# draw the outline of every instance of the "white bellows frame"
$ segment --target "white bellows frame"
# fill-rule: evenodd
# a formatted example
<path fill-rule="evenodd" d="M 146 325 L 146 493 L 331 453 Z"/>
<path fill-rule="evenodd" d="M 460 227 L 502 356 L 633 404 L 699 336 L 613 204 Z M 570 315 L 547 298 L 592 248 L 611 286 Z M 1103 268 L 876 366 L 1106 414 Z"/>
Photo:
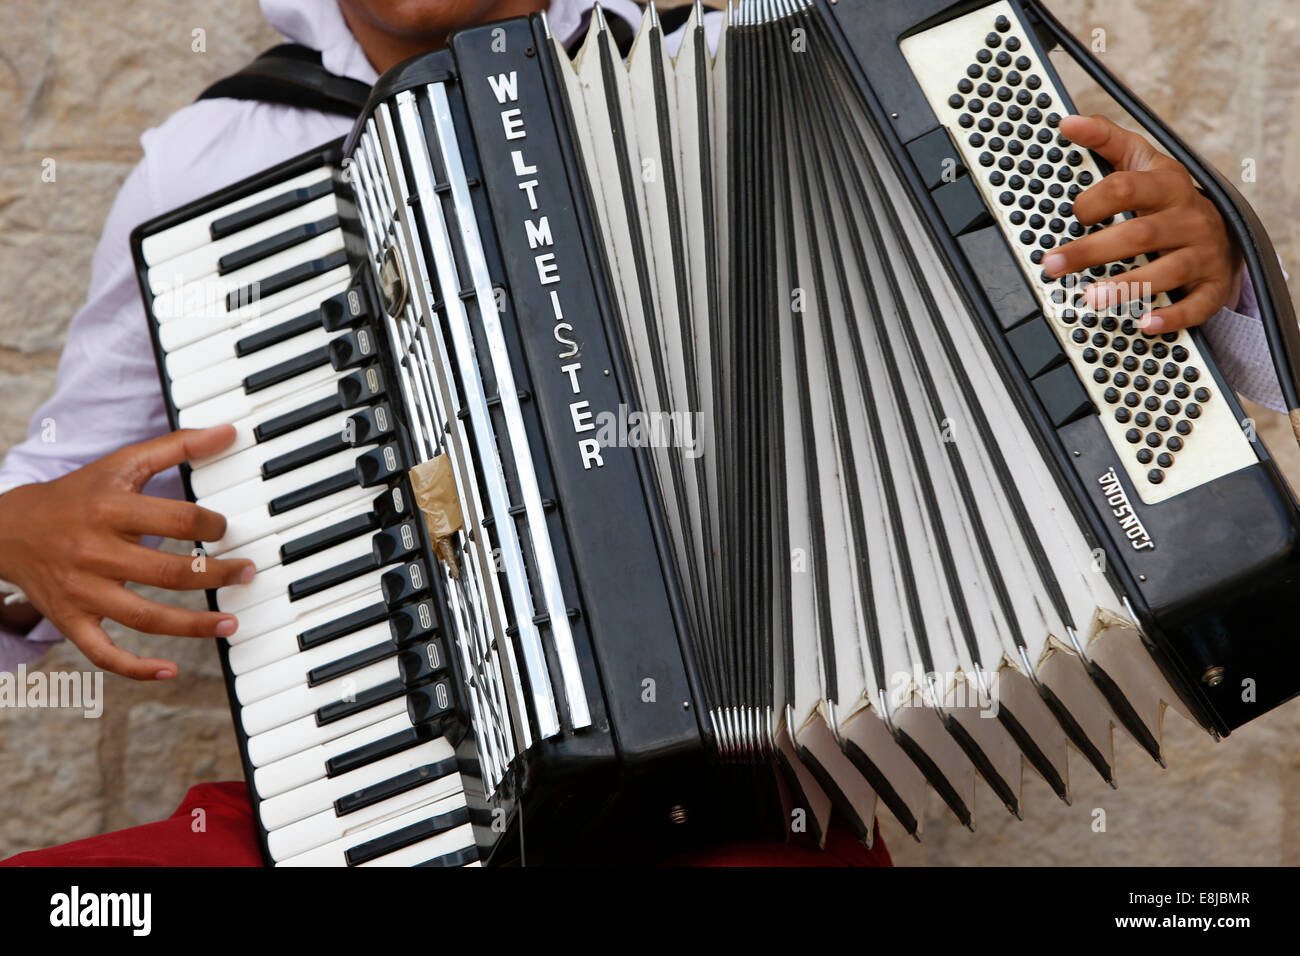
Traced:
<path fill-rule="evenodd" d="M 814 832 L 824 832 L 833 806 L 868 839 L 879 800 L 914 834 L 921 832 L 926 786 L 933 786 L 963 823 L 972 825 L 978 776 L 1017 814 L 1026 762 L 1068 801 L 1070 747 L 1113 783 L 1112 728 L 1125 727 L 1158 759 L 1164 706 L 1177 703 L 1083 533 L 944 259 L 817 15 L 803 0 L 756 0 L 735 5 L 712 52 L 698 4 L 672 56 L 652 7 L 625 62 L 598 9 L 576 55 L 553 43 L 625 342 L 648 445 L 721 759 L 779 761 Z M 998 3 L 969 20 L 970 50 L 976 49 L 994 16 L 1013 9 Z"/>

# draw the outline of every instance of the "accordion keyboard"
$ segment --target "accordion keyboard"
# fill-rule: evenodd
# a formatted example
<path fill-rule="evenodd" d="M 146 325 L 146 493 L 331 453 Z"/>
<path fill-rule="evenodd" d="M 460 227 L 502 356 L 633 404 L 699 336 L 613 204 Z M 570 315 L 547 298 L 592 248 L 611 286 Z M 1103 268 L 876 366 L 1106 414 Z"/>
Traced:
<path fill-rule="evenodd" d="M 227 651 L 237 717 L 269 856 L 280 865 L 460 865 L 478 858 L 454 751 L 432 721 L 452 705 L 444 647 L 406 486 L 393 480 L 408 468 L 389 405 L 397 393 L 375 360 L 377 341 L 364 289 L 351 286 L 332 168 L 319 165 L 149 236 L 141 244 L 160 354 L 178 426 L 198 428 L 233 421 L 238 437 L 222 454 L 192 464 L 188 480 L 196 502 L 229 517 L 225 537 L 208 548 L 215 557 L 252 559 L 258 569 L 254 582 L 215 591 L 215 605 L 241 621 Z"/>
<path fill-rule="evenodd" d="M 1171 304 L 1167 294 L 1135 296 L 1132 301 L 1094 310 L 1082 297 L 1087 286 L 1103 278 L 1119 276 L 1146 261 L 1146 256 L 1095 267 L 1088 272 L 1050 280 L 1040 265 L 1054 247 L 1106 227 L 1111 221 L 1084 228 L 1072 215 L 1073 199 L 1105 174 L 1090 151 L 1075 148 L 1056 128 L 1070 110 L 1009 2 L 990 5 L 902 41 L 902 48 L 933 109 L 959 149 L 962 161 L 1007 237 L 1044 316 L 1006 330 L 1030 376 L 1058 377 L 1076 373 L 1143 502 L 1155 504 L 1257 461 L 1228 405 L 1216 393 L 1197 344 L 1185 330 L 1152 336 L 1140 331 L 1136 321 L 1144 312 Z M 1062 348 L 1043 347 L 1048 328 Z M 1062 349 L 1070 367 L 1059 364 Z"/>

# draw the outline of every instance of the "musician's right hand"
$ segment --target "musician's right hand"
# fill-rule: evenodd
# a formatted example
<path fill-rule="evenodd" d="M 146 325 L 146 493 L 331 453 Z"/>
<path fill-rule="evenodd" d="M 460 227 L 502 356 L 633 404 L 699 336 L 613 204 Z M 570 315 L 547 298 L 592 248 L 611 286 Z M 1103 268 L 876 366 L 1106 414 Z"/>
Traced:
<path fill-rule="evenodd" d="M 203 430 L 182 430 L 125 448 L 55 480 L 16 487 L 0 496 L 0 578 L 21 587 L 32 604 L 99 668 L 139 680 L 168 679 L 177 675 L 177 664 L 164 658 L 143 658 L 114 644 L 100 623 L 106 618 L 147 633 L 194 637 L 227 637 L 236 632 L 237 619 L 231 614 L 183 609 L 147 599 L 125 587 L 127 581 L 179 591 L 227 586 L 253 580 L 253 562 L 170 554 L 142 546 L 141 537 L 150 535 L 207 542 L 219 540 L 226 530 L 225 517 L 195 504 L 142 494 L 142 489 L 151 477 L 185 461 L 215 454 L 234 441 L 235 429 L 225 425 Z"/>

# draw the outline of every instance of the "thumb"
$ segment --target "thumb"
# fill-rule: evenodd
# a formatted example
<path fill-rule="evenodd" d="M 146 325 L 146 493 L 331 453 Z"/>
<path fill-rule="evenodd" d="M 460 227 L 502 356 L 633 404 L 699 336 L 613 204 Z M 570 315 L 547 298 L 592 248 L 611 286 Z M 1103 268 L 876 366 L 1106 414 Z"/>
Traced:
<path fill-rule="evenodd" d="M 1060 131 L 1068 139 L 1079 146 L 1094 151 L 1118 170 L 1143 171 L 1160 167 L 1166 161 L 1172 162 L 1142 136 L 1119 126 L 1103 115 L 1088 116 L 1070 115 L 1061 120 Z"/>

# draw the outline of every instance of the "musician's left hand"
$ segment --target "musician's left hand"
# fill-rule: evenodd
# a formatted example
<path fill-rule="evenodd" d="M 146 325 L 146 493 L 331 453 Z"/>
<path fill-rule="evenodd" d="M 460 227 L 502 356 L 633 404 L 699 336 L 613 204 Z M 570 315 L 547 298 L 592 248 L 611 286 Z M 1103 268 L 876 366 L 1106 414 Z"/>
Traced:
<path fill-rule="evenodd" d="M 1042 262 L 1047 274 L 1057 276 L 1147 253 L 1160 253 L 1160 258 L 1125 274 L 1091 283 L 1085 293 L 1093 307 L 1112 305 L 1133 298 L 1181 289 L 1185 297 L 1169 306 L 1149 313 L 1138 322 L 1143 331 L 1153 334 L 1201 324 L 1226 305 L 1235 304 L 1240 290 L 1242 256 L 1215 207 L 1200 191 L 1184 166 L 1161 152 L 1140 135 L 1123 129 L 1103 116 L 1068 116 L 1061 121 L 1060 132 L 1075 144 L 1092 150 L 1107 160 L 1116 170 L 1080 194 L 1074 203 L 1074 215 L 1086 227 L 1128 210 L 1137 213 L 1136 218 L 1116 223 L 1058 248 Z"/>

